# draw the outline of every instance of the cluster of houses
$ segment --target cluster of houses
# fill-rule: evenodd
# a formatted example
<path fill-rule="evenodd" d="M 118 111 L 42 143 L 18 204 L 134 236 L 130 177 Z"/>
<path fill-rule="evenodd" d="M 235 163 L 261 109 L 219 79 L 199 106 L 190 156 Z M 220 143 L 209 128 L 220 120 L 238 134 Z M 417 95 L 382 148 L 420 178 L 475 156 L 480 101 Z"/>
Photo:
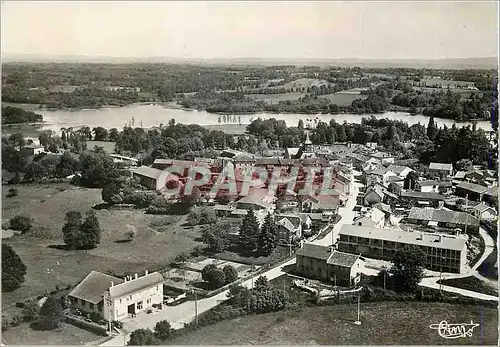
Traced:
<path fill-rule="evenodd" d="M 496 222 L 498 213 L 493 202 L 498 199 L 498 182 L 494 172 L 477 167 L 470 171 L 461 171 L 455 172 L 451 163 L 430 163 L 427 171 L 439 179 L 432 180 L 421 178 L 421 174 L 410 167 L 416 160 L 399 160 L 386 153 L 378 152 L 375 146 L 365 145 L 336 145 L 340 150 L 336 152 L 340 161 L 357 169 L 364 175 L 366 181 L 357 198 L 356 214 L 352 222 L 346 221 L 333 238 L 333 244 L 329 246 L 305 244 L 297 252 L 296 271 L 303 276 L 328 282 L 353 286 L 359 283 L 360 275 L 363 271 L 365 259 L 370 258 L 390 261 L 399 249 L 409 246 L 418 246 L 426 255 L 426 268 L 431 270 L 458 273 L 465 272 L 467 265 L 468 241 L 471 235 L 477 235 L 483 222 L 490 221 Z M 402 218 L 396 218 L 397 211 L 401 214 Z M 462 204 L 457 203 L 462 198 Z M 411 172 L 415 173 L 408 177 Z"/>

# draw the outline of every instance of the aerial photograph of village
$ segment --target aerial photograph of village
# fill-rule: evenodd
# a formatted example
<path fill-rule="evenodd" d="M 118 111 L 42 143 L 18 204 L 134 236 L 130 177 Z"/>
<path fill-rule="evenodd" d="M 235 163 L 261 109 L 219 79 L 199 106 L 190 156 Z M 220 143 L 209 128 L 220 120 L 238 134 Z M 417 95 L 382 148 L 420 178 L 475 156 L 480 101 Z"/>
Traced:
<path fill-rule="evenodd" d="M 2 1 L 1 114 L 2 118 L 1 283 L 1 345 L 72 345 L 113 346 L 142 345 L 498 345 L 498 2 L 264 2 L 52 2 Z"/>

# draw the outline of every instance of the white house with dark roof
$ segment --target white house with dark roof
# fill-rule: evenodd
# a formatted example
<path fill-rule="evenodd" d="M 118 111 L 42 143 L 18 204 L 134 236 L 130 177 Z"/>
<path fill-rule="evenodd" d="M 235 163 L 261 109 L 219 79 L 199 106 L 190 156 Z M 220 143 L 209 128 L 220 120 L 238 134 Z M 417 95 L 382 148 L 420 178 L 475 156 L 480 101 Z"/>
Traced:
<path fill-rule="evenodd" d="M 359 283 L 365 264 L 364 258 L 359 255 L 355 255 L 337 251 L 331 247 L 312 244 L 304 244 L 296 251 L 296 268 L 297 272 L 306 277 L 331 282 L 329 283 L 345 286 L 353 286 Z"/>
<path fill-rule="evenodd" d="M 302 236 L 302 222 L 301 218 L 297 215 L 275 215 L 275 224 L 277 228 L 277 238 L 279 241 L 283 241 L 288 243 L 291 239 L 300 239 Z"/>
<path fill-rule="evenodd" d="M 165 187 L 168 178 L 171 174 L 167 171 L 161 170 L 154 168 L 146 166 L 142 166 L 132 170 L 132 175 L 139 178 L 141 184 L 149 189 L 154 190 L 160 190 Z"/>
<path fill-rule="evenodd" d="M 117 321 L 125 319 L 140 312 L 151 308 L 153 304 L 161 304 L 163 301 L 163 286 L 164 278 L 160 273 L 156 272 L 151 273 L 145 272 L 144 276 L 134 275 L 134 277 L 128 276 L 124 280 L 95 271 L 91 271 L 89 275 L 69 293 L 69 296 L 72 306 L 89 312 L 100 312 L 107 321 Z"/>

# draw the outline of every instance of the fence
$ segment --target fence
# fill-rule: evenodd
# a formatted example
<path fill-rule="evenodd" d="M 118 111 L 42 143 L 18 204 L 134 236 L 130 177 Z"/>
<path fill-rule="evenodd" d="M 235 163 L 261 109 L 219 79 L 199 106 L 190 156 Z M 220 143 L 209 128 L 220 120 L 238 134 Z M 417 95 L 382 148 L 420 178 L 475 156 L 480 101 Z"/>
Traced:
<path fill-rule="evenodd" d="M 83 329 L 102 336 L 106 336 L 109 334 L 108 333 L 107 329 L 93 323 L 88 322 L 77 318 L 76 317 L 68 316 L 66 314 L 65 318 L 66 322 L 70 324 Z"/>

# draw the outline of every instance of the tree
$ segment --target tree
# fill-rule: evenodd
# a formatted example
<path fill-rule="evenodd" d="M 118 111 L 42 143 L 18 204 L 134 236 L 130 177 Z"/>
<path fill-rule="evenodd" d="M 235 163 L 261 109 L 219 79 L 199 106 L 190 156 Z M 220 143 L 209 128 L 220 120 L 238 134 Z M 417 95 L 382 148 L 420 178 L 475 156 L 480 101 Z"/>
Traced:
<path fill-rule="evenodd" d="M 59 300 L 52 296 L 49 296 L 44 303 L 40 311 L 40 318 L 38 322 L 38 326 L 43 330 L 53 330 L 59 327 L 62 317 L 62 306 Z"/>
<path fill-rule="evenodd" d="M 230 265 L 226 265 L 225 267 L 224 265 L 223 272 L 225 273 L 226 283 L 230 283 L 235 282 L 238 278 L 238 273 L 236 269 L 232 266 Z"/>
<path fill-rule="evenodd" d="M 300 119 L 298 123 L 298 129 L 303 130 L 304 130 L 304 123 L 302 119 Z"/>
<path fill-rule="evenodd" d="M 425 263 L 426 257 L 425 253 L 417 246 L 406 246 L 405 248 L 401 249 L 396 252 L 392 261 L 393 265 L 391 269 L 391 272 L 393 276 L 396 291 L 401 292 L 412 292 L 416 290 L 420 281 L 422 280 L 424 273 L 424 269 L 423 267 Z"/>
<path fill-rule="evenodd" d="M 172 336 L 173 329 L 172 329 L 170 324 L 167 320 L 163 320 L 156 323 L 154 330 L 154 334 L 157 339 L 162 340 L 166 340 Z"/>
<path fill-rule="evenodd" d="M 81 181 L 84 186 L 94 188 L 101 188 L 117 179 L 119 177 L 120 173 L 115 164 L 110 156 L 104 153 L 99 153 L 91 152 L 89 153 L 84 153 L 80 156 L 81 170 L 81 174 L 82 176 Z"/>
<path fill-rule="evenodd" d="M 244 251 L 249 253 L 255 251 L 257 247 L 258 239 L 260 232 L 260 227 L 257 219 L 253 210 L 251 208 L 247 213 L 247 214 L 244 218 L 241 226 L 239 232 L 239 241 Z"/>
<path fill-rule="evenodd" d="M 434 118 L 433 116 L 430 116 L 429 121 L 427 128 L 427 135 L 430 140 L 434 140 L 438 132 L 438 129 L 435 123 Z"/>
<path fill-rule="evenodd" d="M 400 195 L 401 191 L 401 187 L 397 184 L 393 182 L 391 182 L 388 187 L 389 192 L 390 192 L 398 196 Z"/>
<path fill-rule="evenodd" d="M 211 251 L 218 253 L 222 252 L 227 249 L 230 245 L 230 240 L 228 237 L 228 231 L 231 227 L 231 223 L 227 221 L 223 220 L 215 224 L 211 224 L 205 227 L 202 233 L 203 242 L 206 243 Z"/>
<path fill-rule="evenodd" d="M 70 211 L 66 213 L 66 222 L 62 229 L 64 241 L 71 249 L 88 249 L 95 248 L 100 242 L 100 235 L 101 229 L 97 218 L 93 210 L 89 210 L 86 215 L 86 219 L 82 222 L 82 216 L 80 212 L 76 211 Z"/>
<path fill-rule="evenodd" d="M 415 187 L 416 182 L 418 181 L 419 176 L 416 171 L 412 171 L 408 173 L 404 180 L 404 188 L 407 189 L 413 190 Z"/>
<path fill-rule="evenodd" d="M 1 275 L 2 283 L 2 291 L 7 292 L 12 291 L 18 288 L 24 281 L 24 277 L 26 273 L 26 267 L 19 256 L 17 254 L 8 244 L 2 243 L 2 277 Z"/>
<path fill-rule="evenodd" d="M 103 141 L 107 140 L 108 136 L 108 132 L 105 128 L 101 127 L 95 127 L 97 128 L 93 128 L 92 132 L 94 133 L 94 140 L 97 141 Z"/>
<path fill-rule="evenodd" d="M 69 151 L 65 151 L 61 157 L 61 159 L 59 163 L 58 163 L 56 167 L 56 171 L 57 177 L 59 177 L 63 178 L 73 174 L 77 171 L 79 170 L 80 163 L 79 162 L 77 158 L 73 157 L 73 156 Z"/>
<path fill-rule="evenodd" d="M 32 221 L 30 217 L 26 216 L 19 215 L 17 216 L 16 216 L 10 220 L 10 229 L 20 231 L 23 233 L 29 232 L 32 228 Z"/>
<path fill-rule="evenodd" d="M 138 329 L 133 331 L 130 335 L 130 339 L 127 345 L 137 346 L 140 345 L 159 345 L 160 343 L 153 332 L 151 330 L 147 329 Z"/>
<path fill-rule="evenodd" d="M 245 308 L 247 307 L 250 300 L 252 296 L 251 290 L 241 285 L 232 285 L 229 289 L 227 296 L 229 301 L 233 306 L 237 306 Z"/>
<path fill-rule="evenodd" d="M 206 276 L 207 276 L 207 280 L 209 288 L 212 290 L 218 289 L 226 284 L 226 279 L 225 272 L 222 270 L 216 268 L 209 271 Z"/>
<path fill-rule="evenodd" d="M 268 213 L 265 219 L 261 230 L 259 234 L 258 243 L 258 251 L 260 254 L 267 255 L 271 254 L 276 247 L 277 246 L 276 229 L 272 216 Z"/>
<path fill-rule="evenodd" d="M 202 270 L 202 280 L 207 281 L 208 281 L 209 278 L 208 273 L 213 270 L 217 268 L 215 264 L 207 264 Z"/>
<path fill-rule="evenodd" d="M 255 291 L 259 292 L 271 290 L 272 288 L 269 283 L 267 277 L 263 276 L 259 276 L 255 282 L 254 289 Z"/>
<path fill-rule="evenodd" d="M 40 311 L 40 307 L 38 305 L 37 301 L 33 300 L 31 300 L 27 302 L 26 301 L 25 305 L 22 310 L 23 321 L 26 322 L 30 322 L 36 320 L 39 316 Z"/>
<path fill-rule="evenodd" d="M 68 211 L 65 216 L 66 223 L 64 225 L 62 229 L 63 237 L 64 241 L 68 247 L 74 249 L 78 247 L 81 243 L 80 236 L 80 227 L 82 223 L 82 214 L 78 211 Z"/>

